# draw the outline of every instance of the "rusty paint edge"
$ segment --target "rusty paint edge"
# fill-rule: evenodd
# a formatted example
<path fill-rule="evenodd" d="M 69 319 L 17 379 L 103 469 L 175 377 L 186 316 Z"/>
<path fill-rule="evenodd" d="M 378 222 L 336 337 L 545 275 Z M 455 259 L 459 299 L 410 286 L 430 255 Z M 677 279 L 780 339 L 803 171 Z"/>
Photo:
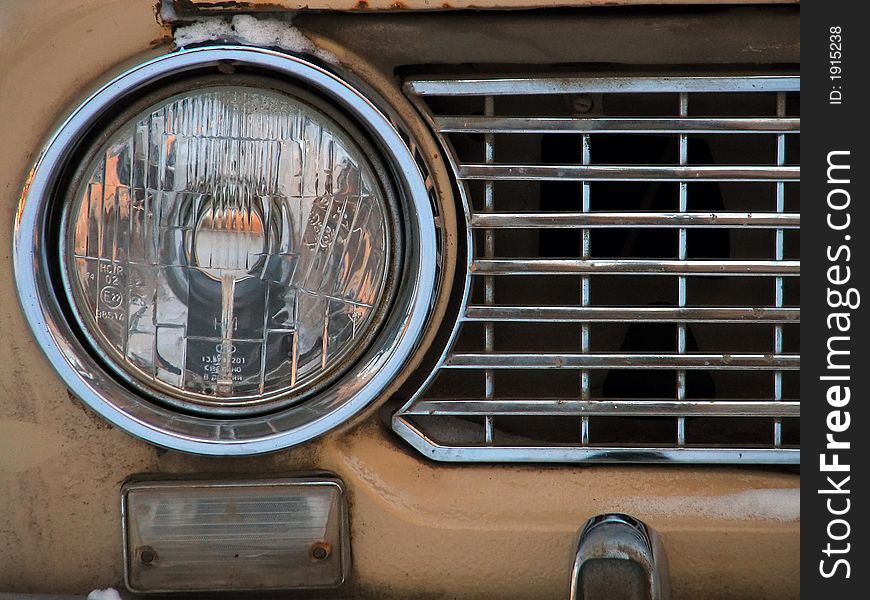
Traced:
<path fill-rule="evenodd" d="M 546 8 L 641 6 L 688 5 L 753 5 L 776 4 L 799 4 L 801 0 L 717 0 L 713 1 L 695 0 L 446 0 L 223 0 L 157 0 L 158 12 L 163 23 L 171 23 L 209 16 L 262 12 L 330 11 L 353 12 L 394 12 L 417 11 L 472 10 L 516 10 Z"/>

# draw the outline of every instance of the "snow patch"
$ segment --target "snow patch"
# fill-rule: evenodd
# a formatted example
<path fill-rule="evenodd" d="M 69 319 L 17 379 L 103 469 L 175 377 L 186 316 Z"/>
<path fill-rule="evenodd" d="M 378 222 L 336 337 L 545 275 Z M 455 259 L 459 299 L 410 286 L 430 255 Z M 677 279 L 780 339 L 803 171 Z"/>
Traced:
<path fill-rule="evenodd" d="M 234 15 L 231 20 L 217 17 L 204 18 L 188 25 L 176 27 L 174 34 L 176 45 L 182 47 L 209 41 L 233 42 L 244 45 L 263 47 L 275 47 L 292 52 L 312 55 L 332 64 L 338 64 L 338 59 L 334 54 L 318 47 L 292 24 L 293 14 L 281 18 L 258 18 L 251 15 Z"/>
<path fill-rule="evenodd" d="M 108 589 L 98 590 L 100 589 L 91 591 L 87 597 L 87 600 L 122 600 L 120 595 L 115 589 L 109 588 Z"/>

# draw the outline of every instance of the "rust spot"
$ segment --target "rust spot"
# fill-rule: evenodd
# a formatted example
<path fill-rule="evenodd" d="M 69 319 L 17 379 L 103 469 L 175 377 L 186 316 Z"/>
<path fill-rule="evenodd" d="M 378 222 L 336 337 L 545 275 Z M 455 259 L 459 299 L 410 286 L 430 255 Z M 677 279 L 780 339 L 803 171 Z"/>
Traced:
<path fill-rule="evenodd" d="M 239 10 L 250 8 L 249 2 L 230 0 L 210 2 L 191 0 L 172 0 L 177 11 L 188 11 Z"/>
<path fill-rule="evenodd" d="M 405 9 L 407 8 L 405 4 L 401 2 L 394 2 L 391 6 L 392 9 L 399 10 Z"/>
<path fill-rule="evenodd" d="M 166 35 L 155 39 L 149 42 L 149 47 L 154 48 L 167 44 L 172 43 L 173 39 L 171 35 Z"/>
<path fill-rule="evenodd" d="M 322 561 L 328 559 L 332 554 L 332 545 L 326 542 L 316 542 L 311 547 L 309 553 L 310 558 L 315 561 Z"/>
<path fill-rule="evenodd" d="M 288 7 L 286 4 L 276 3 L 267 3 L 250 4 L 246 3 L 246 10 L 256 12 L 288 12 Z M 306 4 L 303 8 L 299 6 L 300 10 L 309 8 Z"/>
<path fill-rule="evenodd" d="M 154 3 L 153 9 L 155 13 L 155 19 L 158 25 L 162 27 L 166 25 L 163 21 L 162 14 L 162 0 L 156 0 L 155 5 Z"/>
<path fill-rule="evenodd" d="M 218 14 L 248 12 L 287 12 L 287 6 L 277 2 L 273 3 L 260 2 L 254 3 L 242 0 L 216 0 L 211 2 L 204 0 L 172 0 L 173 9 L 177 15 L 184 17 L 192 17 L 205 14 Z"/>
<path fill-rule="evenodd" d="M 442 8 L 445 9 L 450 9 L 453 7 L 448 3 L 446 2 L 442 4 Z"/>
<path fill-rule="evenodd" d="M 354 9 L 361 10 L 367 10 L 369 7 L 368 2 L 365 0 L 359 0 L 356 5 Z"/>

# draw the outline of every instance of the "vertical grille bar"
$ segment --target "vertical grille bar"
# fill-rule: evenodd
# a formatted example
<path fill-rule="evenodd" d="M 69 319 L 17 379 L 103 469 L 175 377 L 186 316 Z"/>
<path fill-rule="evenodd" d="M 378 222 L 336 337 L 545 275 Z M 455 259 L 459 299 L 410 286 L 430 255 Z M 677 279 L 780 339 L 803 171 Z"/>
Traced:
<path fill-rule="evenodd" d="M 775 260 L 780 261 L 784 259 L 784 230 L 778 227 L 775 231 Z M 776 139 L 776 165 L 785 165 L 785 135 L 779 134 Z M 776 213 L 783 213 L 785 209 L 785 191 L 783 182 L 776 182 Z M 783 326 L 777 323 L 774 327 L 774 351 L 777 355 L 783 351 Z M 779 308 L 783 306 L 784 297 L 783 290 L 783 277 L 775 277 L 775 307 Z M 782 401 L 782 371 L 774 371 L 774 401 L 778 402 Z M 774 420 L 774 446 L 779 449 L 782 445 L 782 418 L 777 416 Z M 776 98 L 776 111 L 777 117 L 784 117 L 786 113 L 786 96 L 784 92 L 778 92 Z"/>
<path fill-rule="evenodd" d="M 688 164 L 688 138 L 686 134 L 679 134 L 678 160 L 681 166 Z M 687 260 L 687 233 L 686 228 L 679 228 L 678 233 L 678 260 Z M 677 401 L 686 401 L 686 370 L 677 370 Z M 686 352 L 686 322 L 679 322 L 677 326 L 677 352 L 681 354 Z M 685 308 L 687 301 L 686 277 L 681 274 L 678 278 L 678 307 Z M 679 212 L 683 213 L 687 212 L 688 196 L 687 182 L 679 182 Z M 677 418 L 677 446 L 684 447 L 686 442 L 685 429 L 685 417 L 681 416 Z M 688 93 L 679 93 L 679 117 L 688 117 Z"/>
<path fill-rule="evenodd" d="M 495 284 L 493 275 L 486 275 L 484 279 L 484 304 L 491 307 L 495 302 Z M 484 182 L 484 212 L 492 212 L 494 208 L 494 182 L 489 180 Z M 495 243 L 494 232 L 491 228 L 484 230 L 484 256 L 491 259 L 495 254 Z M 484 326 L 484 352 L 494 352 L 494 324 L 488 321 Z M 494 164 L 494 136 L 491 132 L 484 135 L 485 152 L 484 159 L 487 164 Z M 492 369 L 487 369 L 484 374 L 485 380 L 485 398 L 491 400 L 494 396 L 494 373 Z M 492 415 L 487 415 L 484 420 L 485 434 L 485 443 L 490 446 L 493 442 L 493 419 Z M 484 115 L 490 117 L 494 115 L 494 96 L 486 96 L 484 100 Z"/>
<path fill-rule="evenodd" d="M 800 402 L 786 372 L 799 370 L 800 355 L 789 351 L 789 334 L 801 320 L 798 296 L 786 278 L 799 276 L 800 261 L 789 255 L 791 238 L 800 227 L 800 214 L 787 211 L 786 196 L 799 181 L 800 169 L 792 158 L 792 143 L 799 143 L 800 120 L 785 96 L 800 91 L 797 76 L 661 76 L 414 79 L 404 89 L 443 143 L 467 218 L 468 260 L 463 301 L 447 347 L 423 387 L 393 416 L 393 429 L 426 456 L 447 461 L 550 462 L 674 462 L 789 464 L 798 463 Z M 576 96 L 593 94 L 595 111 L 578 113 Z M 484 420 L 484 439 L 469 421 Z M 775 190 L 775 211 L 769 204 Z"/>
<path fill-rule="evenodd" d="M 581 307 L 589 307 L 591 298 L 590 279 L 589 275 L 582 275 L 581 280 Z M 582 239 L 582 246 L 581 251 L 583 259 L 588 259 L 591 255 L 591 229 L 583 228 L 581 233 Z M 581 374 L 581 399 L 587 402 L 590 398 L 590 374 L 588 369 L 582 369 Z M 581 160 L 583 165 L 591 164 L 591 157 L 590 134 L 582 134 L 582 142 Z M 588 353 L 590 349 L 590 324 L 584 321 L 581 325 L 581 353 Z M 591 191 L 589 182 L 585 180 L 582 184 L 582 213 L 589 213 L 591 205 Z M 581 444 L 585 446 L 590 443 L 589 416 L 582 416 L 581 421 Z"/>

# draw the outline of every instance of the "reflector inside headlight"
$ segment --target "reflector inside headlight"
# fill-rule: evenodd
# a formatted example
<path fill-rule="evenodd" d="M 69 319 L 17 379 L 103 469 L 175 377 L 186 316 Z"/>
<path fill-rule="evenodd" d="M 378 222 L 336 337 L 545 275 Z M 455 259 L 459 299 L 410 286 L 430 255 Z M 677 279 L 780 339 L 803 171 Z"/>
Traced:
<path fill-rule="evenodd" d="M 336 378 L 376 322 L 377 307 L 386 301 L 391 239 L 388 200 L 365 149 L 335 119 L 307 102 L 278 91 L 240 86 L 205 87 L 168 98 L 119 126 L 88 153 L 64 215 L 62 253 L 65 284 L 80 325 L 92 345 L 115 370 L 135 385 L 158 391 L 166 397 L 205 407 L 234 407 L 258 404 L 278 396 L 293 399 Z"/>

